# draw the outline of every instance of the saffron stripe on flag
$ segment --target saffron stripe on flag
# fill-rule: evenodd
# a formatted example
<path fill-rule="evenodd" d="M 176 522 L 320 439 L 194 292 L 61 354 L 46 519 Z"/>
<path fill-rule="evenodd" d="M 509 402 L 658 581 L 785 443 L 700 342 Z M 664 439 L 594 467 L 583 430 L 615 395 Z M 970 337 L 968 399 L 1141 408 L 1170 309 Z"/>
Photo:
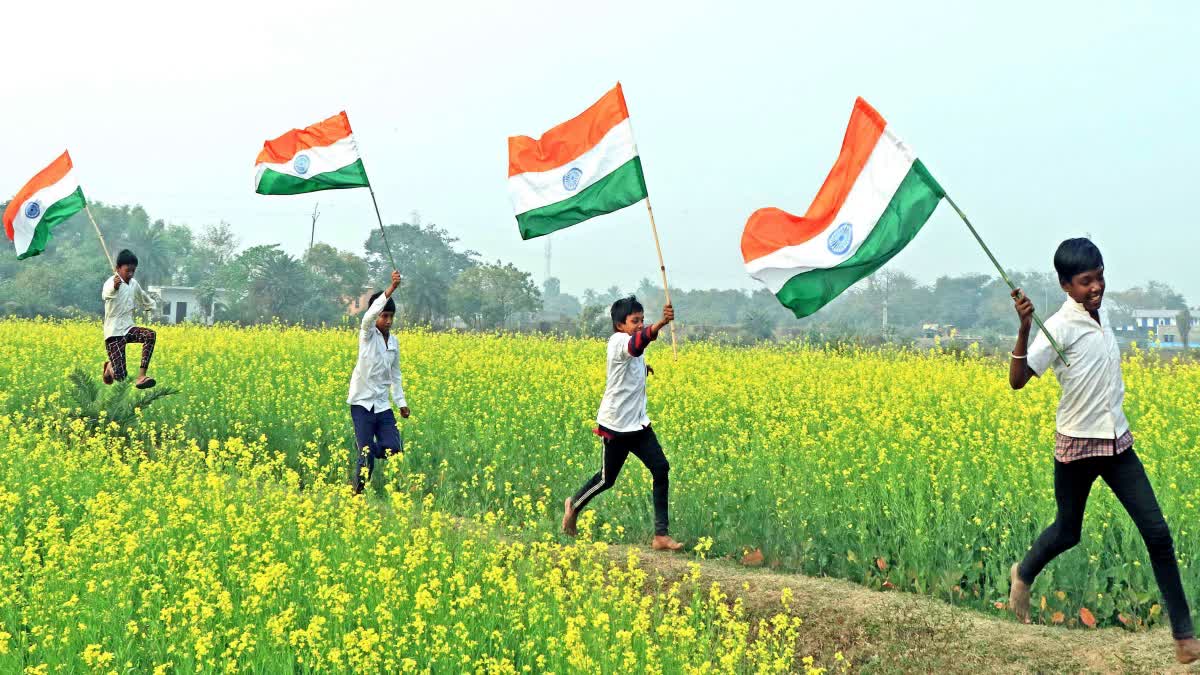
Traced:
<path fill-rule="evenodd" d="M 302 129 L 293 129 L 272 140 L 266 141 L 256 160 L 256 164 L 265 163 L 283 164 L 290 161 L 297 153 L 307 149 L 332 145 L 340 140 L 351 136 L 352 132 L 346 113 L 343 111 L 318 123 Z"/>
<path fill-rule="evenodd" d="M 816 237 L 828 228 L 842 206 L 884 133 L 887 121 L 860 96 L 856 100 L 839 155 L 817 195 L 804 216 L 799 217 L 779 211 L 784 217 L 757 222 L 752 218 L 747 224 L 741 244 L 744 262 L 748 263 L 784 247 L 799 245 Z"/>
<path fill-rule="evenodd" d="M 547 131 L 538 140 L 525 136 L 513 136 L 508 139 L 509 151 L 509 177 L 526 172 L 550 171 L 576 159 L 600 142 L 609 131 L 629 117 L 621 86 L 619 83 L 598 101 L 578 116 Z"/>

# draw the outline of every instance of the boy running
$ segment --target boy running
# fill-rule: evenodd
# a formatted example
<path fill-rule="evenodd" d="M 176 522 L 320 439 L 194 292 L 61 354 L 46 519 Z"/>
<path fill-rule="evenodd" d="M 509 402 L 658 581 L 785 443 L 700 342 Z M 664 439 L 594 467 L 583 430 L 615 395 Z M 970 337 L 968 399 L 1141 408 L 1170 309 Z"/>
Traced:
<path fill-rule="evenodd" d="M 369 481 L 376 460 L 401 452 L 403 445 L 388 392 L 400 410 L 401 417 L 406 419 L 410 416 L 402 386 L 397 338 L 390 333 L 396 308 L 392 295 L 400 285 L 401 277 L 398 271 L 392 271 L 390 286 L 384 291 L 372 295 L 360 326 L 357 362 L 352 374 L 347 402 L 349 406 L 356 439 L 356 447 L 351 457 L 351 481 L 355 494 L 362 493 L 364 483 L 362 468 L 366 467 Z"/>
<path fill-rule="evenodd" d="M 1119 349 L 1106 313 L 1100 310 L 1105 289 L 1104 264 L 1100 251 L 1090 240 L 1080 238 L 1063 241 L 1053 259 L 1062 289 L 1070 296 L 1045 325 L 1065 351 L 1070 365 L 1065 367 L 1044 334 L 1039 333 L 1027 350 L 1034 306 L 1018 289 L 1012 293 L 1021 324 L 1010 362 L 1010 385 L 1019 390 L 1034 376 L 1042 376 L 1052 365 L 1062 391 L 1057 413 L 1054 473 L 1057 519 L 1038 538 L 1023 560 L 1011 568 L 1010 606 L 1020 621 L 1030 622 L 1030 587 L 1041 570 L 1054 558 L 1079 543 L 1085 505 L 1092 483 L 1102 477 L 1132 518 L 1147 547 L 1155 577 L 1166 606 L 1176 644 L 1177 661 L 1187 664 L 1200 658 L 1200 643 L 1195 639 L 1191 616 L 1181 583 L 1172 538 L 1144 468 L 1133 448 L 1134 440 L 1122 408 L 1124 394 Z"/>
<path fill-rule="evenodd" d="M 577 533 L 576 523 L 579 512 L 597 495 L 613 486 L 629 454 L 637 456 L 652 474 L 655 518 L 655 532 L 652 549 L 678 551 L 683 547 L 668 535 L 668 482 L 669 464 L 653 430 L 647 412 L 646 378 L 648 369 L 643 356 L 645 349 L 674 318 L 673 308 L 669 304 L 664 307 L 662 319 L 654 325 L 644 327 L 644 308 L 633 295 L 616 301 L 611 307 L 611 317 L 615 332 L 607 343 L 607 385 L 598 411 L 596 434 L 602 438 L 602 469 L 589 479 L 574 496 L 565 500 L 562 527 L 566 534 L 573 536 Z"/>
<path fill-rule="evenodd" d="M 147 311 L 154 309 L 157 304 L 154 298 L 142 289 L 134 278 L 139 260 L 129 249 L 123 249 L 117 256 L 115 274 L 102 286 L 102 298 L 104 302 L 104 317 L 103 326 L 107 358 L 102 367 L 102 381 L 107 385 L 127 378 L 126 345 L 131 342 L 143 344 L 138 378 L 135 382 L 136 389 L 146 389 L 156 386 L 156 380 L 147 377 L 147 370 L 155 348 L 156 334 L 152 329 L 135 326 L 133 316 L 135 308 Z"/>

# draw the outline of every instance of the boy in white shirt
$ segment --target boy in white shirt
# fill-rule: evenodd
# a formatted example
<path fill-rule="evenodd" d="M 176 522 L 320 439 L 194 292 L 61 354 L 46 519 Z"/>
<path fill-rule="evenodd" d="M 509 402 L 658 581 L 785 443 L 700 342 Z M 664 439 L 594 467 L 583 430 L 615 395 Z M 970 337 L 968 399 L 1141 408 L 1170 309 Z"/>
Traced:
<path fill-rule="evenodd" d="M 611 317 L 615 332 L 609 340 L 607 351 L 607 383 L 597 416 L 597 426 L 594 433 L 601 437 L 603 449 L 601 470 L 589 479 L 574 496 L 565 500 L 562 527 L 565 534 L 576 535 L 578 513 L 597 495 L 613 486 L 629 454 L 637 456 L 652 474 L 655 518 L 655 532 L 652 549 L 678 551 L 683 547 L 668 535 L 669 464 L 653 430 L 647 412 L 646 379 L 648 369 L 643 356 L 645 349 L 674 318 L 673 306 L 665 305 L 662 320 L 651 326 L 644 326 L 644 308 L 633 295 L 613 303 Z"/>
<path fill-rule="evenodd" d="M 134 278 L 139 260 L 129 249 L 119 251 L 114 275 L 106 281 L 102 288 L 102 299 L 104 303 L 104 320 L 103 325 L 107 358 L 102 367 L 102 381 L 107 385 L 127 378 L 126 345 L 131 342 L 143 344 L 138 378 L 135 382 L 136 389 L 147 389 L 155 386 L 156 380 L 147 377 L 147 370 L 156 344 L 156 333 L 151 329 L 135 326 L 133 316 L 135 308 L 147 311 L 154 309 L 157 304 L 154 298 L 143 290 Z"/>
<path fill-rule="evenodd" d="M 1057 512 L 1055 522 L 1040 535 L 1024 559 L 1011 567 L 1010 606 L 1020 621 L 1030 622 L 1030 587 L 1037 575 L 1050 561 L 1079 542 L 1087 497 L 1095 478 L 1103 478 L 1134 521 L 1146 545 L 1159 590 L 1165 602 L 1176 644 L 1176 660 L 1186 664 L 1200 659 L 1200 643 L 1195 639 L 1191 616 L 1181 582 L 1171 535 L 1144 469 L 1133 448 L 1133 436 L 1123 411 L 1124 386 L 1122 380 L 1119 348 L 1105 312 L 1101 308 L 1105 286 L 1103 257 L 1097 247 L 1086 238 L 1064 240 L 1055 253 L 1054 264 L 1063 290 L 1069 296 L 1061 308 L 1044 323 L 1064 351 L 1070 364 L 1065 366 L 1047 338 L 1040 332 L 1027 348 L 1034 307 L 1018 288 L 1012 294 L 1021 324 L 1010 363 L 1010 386 L 1020 390 L 1033 376 L 1041 376 L 1052 366 L 1063 391 L 1057 413 L 1054 481 Z"/>
<path fill-rule="evenodd" d="M 403 451 L 403 443 L 388 394 L 399 407 L 402 419 L 410 416 L 403 390 L 397 339 L 391 332 L 396 307 L 392 295 L 400 285 L 401 275 L 393 270 L 390 286 L 384 291 L 372 295 L 360 326 L 357 362 L 351 377 L 347 402 L 349 406 L 356 437 L 356 447 L 351 458 L 351 483 L 356 494 L 361 493 L 364 484 L 362 469 L 366 466 L 368 480 L 374 468 L 375 461 Z"/>

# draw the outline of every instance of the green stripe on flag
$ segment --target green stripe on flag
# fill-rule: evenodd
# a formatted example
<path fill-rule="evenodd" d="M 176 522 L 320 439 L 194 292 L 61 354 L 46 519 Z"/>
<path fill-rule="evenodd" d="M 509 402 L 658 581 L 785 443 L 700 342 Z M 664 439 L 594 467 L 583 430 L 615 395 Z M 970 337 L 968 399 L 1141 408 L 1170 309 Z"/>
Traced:
<path fill-rule="evenodd" d="M 639 157 L 634 157 L 600 180 L 568 199 L 516 215 L 522 239 L 526 240 L 553 232 L 601 215 L 621 209 L 646 198 L 648 194 Z"/>
<path fill-rule="evenodd" d="M 873 273 L 899 252 L 913 239 L 930 217 L 946 193 L 918 159 L 908 173 L 872 231 L 853 256 L 833 268 L 806 271 L 790 279 L 776 294 L 777 298 L 799 318 L 811 315 L 859 280 Z"/>
<path fill-rule="evenodd" d="M 38 222 L 28 249 L 17 256 L 18 260 L 23 260 L 40 254 L 44 251 L 51 236 L 51 230 L 56 226 L 84 208 L 86 203 L 80 186 L 74 192 L 49 206 Z"/>
<path fill-rule="evenodd" d="M 267 169 L 263 173 L 256 188 L 257 193 L 265 195 L 291 195 L 323 190 L 368 187 L 369 184 L 361 158 L 353 163 L 334 171 L 314 175 L 308 178 L 301 178 Z"/>

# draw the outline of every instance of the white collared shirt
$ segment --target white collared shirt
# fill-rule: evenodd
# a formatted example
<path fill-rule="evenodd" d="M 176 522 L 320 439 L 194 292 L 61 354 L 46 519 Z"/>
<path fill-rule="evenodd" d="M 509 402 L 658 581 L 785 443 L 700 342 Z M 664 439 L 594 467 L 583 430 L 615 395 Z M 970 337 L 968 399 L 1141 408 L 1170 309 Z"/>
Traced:
<path fill-rule="evenodd" d="M 1062 388 L 1056 423 L 1058 433 L 1074 438 L 1093 438 L 1116 439 L 1130 429 L 1123 411 L 1124 388 L 1119 347 L 1106 312 L 1102 305 L 1099 324 L 1081 304 L 1068 297 L 1060 309 L 1043 323 L 1063 349 L 1070 364 L 1065 366 L 1045 335 L 1039 330 L 1028 350 L 1027 364 L 1039 377 L 1051 366 Z"/>
<path fill-rule="evenodd" d="M 347 404 L 360 406 L 377 413 L 390 408 L 389 390 L 398 407 L 406 407 L 406 401 L 402 386 L 397 338 L 394 333 L 385 338 L 375 325 L 376 320 L 390 298 L 382 293 L 366 311 L 359 332 L 359 346 L 357 362 L 351 377 Z"/>
<path fill-rule="evenodd" d="M 647 414 L 646 371 L 644 355 L 632 356 L 629 351 L 629 344 L 633 336 L 623 333 L 616 333 L 610 337 L 607 348 L 607 383 L 597 416 L 597 424 L 613 431 L 620 432 L 636 431 L 652 424 Z"/>
<path fill-rule="evenodd" d="M 139 308 L 146 311 L 154 309 L 157 303 L 153 296 L 144 291 L 134 278 L 116 288 L 114 279 L 111 275 L 102 287 L 102 299 L 104 303 L 104 314 L 103 327 L 105 339 L 125 336 L 134 325 L 134 309 Z"/>

